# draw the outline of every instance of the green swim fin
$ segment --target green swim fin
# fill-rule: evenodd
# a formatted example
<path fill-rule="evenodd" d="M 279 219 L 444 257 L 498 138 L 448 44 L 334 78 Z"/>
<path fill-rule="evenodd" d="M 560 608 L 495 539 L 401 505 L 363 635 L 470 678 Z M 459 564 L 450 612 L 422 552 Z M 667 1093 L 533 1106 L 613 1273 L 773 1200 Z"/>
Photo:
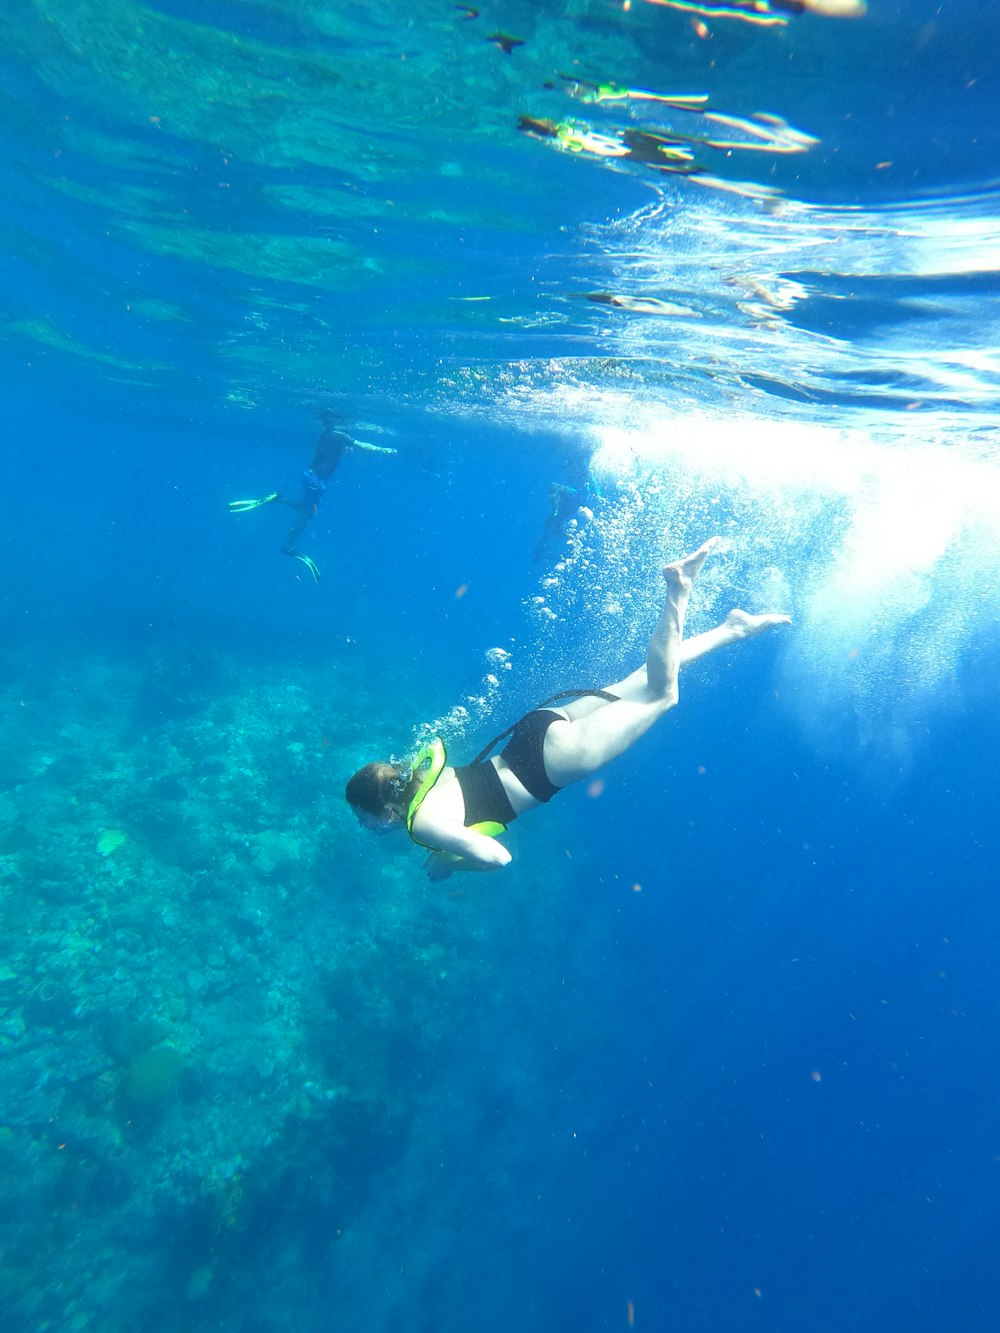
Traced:
<path fill-rule="evenodd" d="M 248 512 L 267 504 L 278 501 L 282 498 L 280 493 L 275 492 L 261 498 L 229 502 L 228 506 L 229 512 L 234 513 Z"/>

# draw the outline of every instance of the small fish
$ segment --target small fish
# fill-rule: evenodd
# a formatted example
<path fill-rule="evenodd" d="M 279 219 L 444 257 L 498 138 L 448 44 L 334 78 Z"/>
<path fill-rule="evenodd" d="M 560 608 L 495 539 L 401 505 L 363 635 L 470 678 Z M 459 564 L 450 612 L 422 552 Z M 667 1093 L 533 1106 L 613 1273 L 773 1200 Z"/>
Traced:
<path fill-rule="evenodd" d="M 454 7 L 461 11 L 465 20 L 471 20 L 479 17 L 479 10 L 463 4 L 455 4 Z"/>
<path fill-rule="evenodd" d="M 515 48 L 521 45 L 525 44 L 523 39 L 511 36 L 502 32 L 498 32 L 489 36 L 486 40 L 498 46 L 505 54 L 510 55 Z"/>

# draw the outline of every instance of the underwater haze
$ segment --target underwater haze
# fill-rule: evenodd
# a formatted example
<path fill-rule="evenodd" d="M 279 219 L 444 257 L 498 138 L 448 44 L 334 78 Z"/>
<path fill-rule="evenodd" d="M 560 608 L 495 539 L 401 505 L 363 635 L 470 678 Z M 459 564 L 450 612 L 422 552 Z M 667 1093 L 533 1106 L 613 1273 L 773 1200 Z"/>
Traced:
<path fill-rule="evenodd" d="M 974 0 L 774 0 L 407 0 L 9 0 L 0 37 L 0 347 L 6 468 L 0 667 L 0 1327 L 6 1333 L 585 1333 L 994 1333 L 1000 1319 L 1000 980 L 999 976 L 1000 642 L 1000 7 Z M 620 760 L 511 827 L 504 870 L 429 882 L 420 847 L 359 828 L 343 785 L 369 759 L 409 760 L 435 734 L 459 763 L 556 690 L 607 686 L 641 663 L 664 596 L 662 567 L 717 534 L 721 540 L 694 586 L 686 634 L 717 626 L 733 607 L 793 621 L 684 669 L 678 706 Z"/>

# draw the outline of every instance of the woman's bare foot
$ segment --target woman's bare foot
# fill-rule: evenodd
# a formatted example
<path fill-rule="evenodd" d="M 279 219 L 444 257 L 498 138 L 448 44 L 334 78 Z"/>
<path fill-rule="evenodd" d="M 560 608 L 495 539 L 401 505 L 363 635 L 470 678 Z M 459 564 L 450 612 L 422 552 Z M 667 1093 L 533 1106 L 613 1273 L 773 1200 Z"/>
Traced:
<path fill-rule="evenodd" d="M 726 626 L 734 640 L 754 636 L 774 626 L 791 623 L 791 617 L 778 613 L 771 613 L 752 615 L 742 610 L 734 609 L 727 615 Z"/>
<path fill-rule="evenodd" d="M 721 539 L 717 536 L 710 539 L 693 553 L 664 567 L 663 575 L 668 587 L 671 591 L 690 592 L 693 581 L 700 572 L 708 556 L 717 546 Z"/>

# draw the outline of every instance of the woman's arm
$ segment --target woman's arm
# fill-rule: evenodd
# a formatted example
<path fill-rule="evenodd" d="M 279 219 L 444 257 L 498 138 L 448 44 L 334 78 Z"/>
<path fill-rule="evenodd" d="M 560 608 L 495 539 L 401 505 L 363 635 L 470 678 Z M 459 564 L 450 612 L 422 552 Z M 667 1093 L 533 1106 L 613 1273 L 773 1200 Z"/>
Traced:
<path fill-rule="evenodd" d="M 432 849 L 434 853 L 427 866 L 432 879 L 444 878 L 454 870 L 492 870 L 504 867 L 512 860 L 510 852 L 496 839 L 451 821 L 434 820 L 420 811 L 414 822 L 413 832 L 419 843 Z"/>

